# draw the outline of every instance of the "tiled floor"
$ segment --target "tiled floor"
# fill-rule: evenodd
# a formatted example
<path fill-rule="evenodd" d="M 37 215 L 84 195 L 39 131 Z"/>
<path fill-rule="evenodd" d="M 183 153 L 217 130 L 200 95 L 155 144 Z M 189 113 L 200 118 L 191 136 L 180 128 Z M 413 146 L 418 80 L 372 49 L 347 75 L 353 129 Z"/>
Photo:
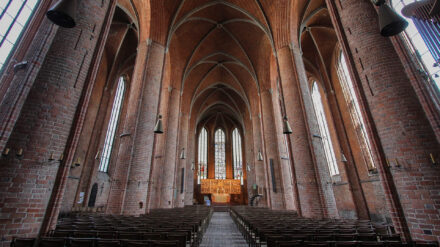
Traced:
<path fill-rule="evenodd" d="M 214 212 L 207 230 L 204 235 L 202 240 L 201 247 L 246 247 L 248 246 L 246 242 L 235 224 L 230 216 L 228 212 Z"/>

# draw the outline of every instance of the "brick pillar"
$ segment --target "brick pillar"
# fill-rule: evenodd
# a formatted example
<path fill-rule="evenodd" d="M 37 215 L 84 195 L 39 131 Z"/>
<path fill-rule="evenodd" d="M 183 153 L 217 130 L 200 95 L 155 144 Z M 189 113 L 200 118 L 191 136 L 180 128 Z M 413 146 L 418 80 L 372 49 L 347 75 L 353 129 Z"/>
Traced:
<path fill-rule="evenodd" d="M 232 132 L 234 128 L 229 128 L 229 126 L 228 126 L 225 132 L 226 143 L 225 147 L 226 157 L 226 179 L 232 179 L 234 178 L 233 171 L 233 153 L 232 136 Z"/>
<path fill-rule="evenodd" d="M 187 199 L 185 198 L 186 194 L 190 194 L 186 191 L 189 190 L 192 192 L 193 188 L 194 176 L 194 172 L 192 169 L 192 164 L 196 160 L 193 145 L 189 146 L 188 142 L 189 130 L 188 128 L 189 124 L 188 114 L 182 112 L 178 115 L 180 115 L 179 126 L 179 143 L 180 147 L 185 147 L 185 151 L 186 157 L 184 160 L 180 159 L 176 162 L 178 165 L 176 177 L 176 183 L 178 190 L 177 197 L 174 203 L 174 207 L 183 207 L 185 202 Z M 181 194 L 181 185 L 182 181 L 181 168 L 185 168 L 184 181 L 183 180 L 184 190 Z M 192 204 L 192 196 L 191 200 L 187 200 Z M 194 170 L 195 168 L 195 162 L 194 164 Z"/>
<path fill-rule="evenodd" d="M 269 185 L 267 189 L 270 190 L 270 194 L 271 206 L 272 209 L 284 209 L 284 202 L 282 182 L 280 171 L 280 156 L 278 150 L 277 135 L 273 132 L 277 130 L 274 123 L 275 120 L 273 115 L 272 96 L 269 90 L 264 90 L 266 91 L 261 92 L 262 116 L 263 124 L 264 125 L 263 132 L 263 137 L 265 141 L 265 153 L 264 158 L 266 158 L 267 180 Z M 274 161 L 273 162 L 273 175 L 270 164 L 270 160 Z M 275 187 L 273 186 L 275 183 Z"/>
<path fill-rule="evenodd" d="M 369 0 L 346 0 L 341 2 L 342 6 L 330 0 L 326 0 L 327 4 L 340 41 L 349 63 L 361 101 L 365 108 L 368 124 L 372 127 L 373 139 L 382 162 L 378 165 L 392 219 L 397 231 L 405 234 L 408 241 L 407 224 L 413 240 L 439 240 L 440 216 L 440 202 L 438 198 L 440 173 L 437 167 L 433 166 L 430 159 L 430 153 L 438 158 L 440 148 L 433 131 L 425 115 L 422 107 L 414 91 L 390 39 L 379 35 L 377 11 Z M 385 158 L 390 161 L 392 168 L 388 168 Z"/>
<path fill-rule="evenodd" d="M 252 120 L 253 146 L 253 152 L 251 152 L 251 157 L 250 159 L 253 164 L 253 170 L 255 177 L 255 183 L 258 187 L 266 190 L 266 193 L 262 192 L 264 197 L 259 201 L 259 206 L 269 207 L 270 203 L 268 198 L 269 192 L 267 191 L 268 186 L 267 182 L 266 177 L 267 172 L 265 167 L 264 154 L 262 135 L 262 126 L 261 122 L 260 115 L 256 114 L 252 116 Z M 258 155 L 259 149 L 263 156 L 263 161 L 258 161 Z"/>
<path fill-rule="evenodd" d="M 163 73 L 165 53 L 165 47 L 158 43 L 152 41 L 150 48 L 145 74 L 145 80 L 142 92 L 141 103 L 138 114 L 132 152 L 132 158 L 129 173 L 123 211 L 124 214 L 133 214 L 144 213 L 146 207 L 139 208 L 139 201 L 145 203 L 147 199 L 147 195 L 149 184 L 151 178 L 150 173 L 152 166 L 155 141 L 155 135 L 153 131 L 156 123 L 160 98 L 160 93 Z"/>
<path fill-rule="evenodd" d="M 193 161 L 196 162 L 197 160 L 196 154 L 197 150 L 196 150 L 198 139 L 196 136 L 195 121 L 191 121 L 190 117 L 188 113 L 182 113 L 183 115 L 181 118 L 181 141 L 187 143 L 187 158 L 186 165 L 187 169 L 191 167 Z M 186 173 L 185 181 L 184 202 L 185 205 L 192 205 L 193 203 L 194 193 L 195 187 L 197 180 L 197 170 L 193 171 L 189 169 Z M 194 168 L 197 169 L 196 163 Z"/>
<path fill-rule="evenodd" d="M 169 208 L 173 207 L 174 194 L 177 189 L 180 192 L 180 184 L 175 184 L 175 175 L 180 176 L 181 169 L 180 171 L 178 164 L 180 163 L 180 155 L 184 146 L 178 145 L 179 120 L 180 110 L 179 106 L 180 102 L 180 90 L 173 90 L 170 94 L 169 102 L 167 107 L 167 121 L 166 140 L 164 154 L 164 162 L 162 165 L 161 180 L 155 180 L 161 183 L 160 204 L 160 208 Z M 185 150 L 185 156 L 186 154 L 187 150 Z"/>
<path fill-rule="evenodd" d="M 116 164 L 116 168 L 114 172 L 108 201 L 107 212 L 114 214 L 138 214 L 145 213 L 146 205 L 141 209 L 139 206 L 139 202 L 146 204 L 150 173 L 154 140 L 154 135 L 153 131 L 156 120 L 160 86 L 162 75 L 164 56 L 164 47 L 150 40 L 146 41 L 140 42 L 129 96 L 130 95 L 125 123 L 123 129 L 123 133 L 130 134 L 121 139 Z"/>
<path fill-rule="evenodd" d="M 283 117 L 282 110 L 280 106 L 280 96 L 278 90 L 274 90 L 272 94 L 272 101 L 274 114 L 276 135 L 278 144 L 278 148 L 281 159 L 280 160 L 280 168 L 281 180 L 283 184 L 283 194 L 285 202 L 285 209 L 290 210 L 297 210 L 298 205 L 296 201 L 294 196 L 297 192 L 294 192 L 293 184 L 294 180 L 292 176 L 291 163 L 288 145 L 286 141 L 288 137 L 283 133 Z"/>
<path fill-rule="evenodd" d="M 59 28 L 54 38 L 22 109 L 6 147 L 12 149 L 9 156 L 0 158 L 0 203 L 0 235 L 10 241 L 11 236 L 24 237 L 36 237 L 40 232 L 44 233 L 52 227 L 57 218 L 63 195 L 72 157 L 70 152 L 66 157 L 71 158 L 61 162 L 48 160 L 52 152 L 57 159 L 72 144 L 75 137 L 70 134 L 73 125 L 81 120 L 77 115 L 80 111 L 77 107 L 83 94 L 83 90 L 98 41 L 101 40 L 104 21 L 115 1 L 107 1 L 103 4 L 90 0 L 85 0 L 80 3 L 77 13 L 77 27 L 72 29 Z M 21 157 L 16 156 L 20 148 L 24 151 Z M 42 49 L 44 54 L 46 47 L 32 47 L 36 49 Z"/>
<path fill-rule="evenodd" d="M 278 58 L 280 69 L 281 80 L 286 107 L 286 112 L 294 134 L 289 135 L 293 162 L 293 172 L 296 179 L 296 187 L 297 192 L 296 199 L 300 206 L 302 215 L 308 217 L 338 217 L 335 200 L 327 163 L 325 157 L 321 140 L 312 136 L 319 133 L 317 122 L 312 103 L 309 86 L 301 54 L 297 47 L 285 47 L 278 50 Z"/>

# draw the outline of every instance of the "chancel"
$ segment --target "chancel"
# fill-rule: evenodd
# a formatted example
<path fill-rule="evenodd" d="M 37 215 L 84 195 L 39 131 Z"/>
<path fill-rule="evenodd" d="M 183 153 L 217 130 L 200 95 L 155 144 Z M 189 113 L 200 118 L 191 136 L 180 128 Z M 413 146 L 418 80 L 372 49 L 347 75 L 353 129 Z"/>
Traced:
<path fill-rule="evenodd" d="M 200 246 L 253 246 L 266 247 L 305 246 L 438 246 L 440 238 L 440 13 L 439 0 L 5 0 L 0 1 L 0 240 L 2 246 L 31 247 L 61 246 L 65 247 Z"/>

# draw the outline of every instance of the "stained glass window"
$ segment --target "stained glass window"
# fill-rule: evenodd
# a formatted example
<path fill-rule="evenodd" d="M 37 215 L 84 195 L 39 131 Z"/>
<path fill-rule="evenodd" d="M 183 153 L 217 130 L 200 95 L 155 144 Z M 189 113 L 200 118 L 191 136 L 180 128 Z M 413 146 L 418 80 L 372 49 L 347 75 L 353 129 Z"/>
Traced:
<path fill-rule="evenodd" d="M 202 179 L 206 179 L 207 177 L 207 156 L 208 158 L 207 151 L 208 151 L 207 138 L 208 136 L 207 131 L 204 127 L 199 134 L 198 151 L 198 184 L 200 184 L 200 180 Z"/>
<path fill-rule="evenodd" d="M 226 179 L 226 171 L 225 142 L 225 134 L 223 130 L 219 129 L 215 132 L 215 178 L 218 179 Z"/>
<path fill-rule="evenodd" d="M 337 163 L 329 130 L 322 102 L 321 96 L 317 82 L 314 81 L 312 91 L 312 98 L 314 106 L 315 112 L 317 118 L 321 136 L 325 154 L 331 176 L 339 174 Z"/>
<path fill-rule="evenodd" d="M 34 11 L 38 5 L 39 0 L 4 0 L 0 2 L 0 73 L 3 69 L 3 67 L 7 62 L 20 38 L 28 23 Z"/>
<path fill-rule="evenodd" d="M 341 51 L 337 70 L 344 97 L 348 105 L 349 110 L 352 121 L 354 126 L 356 130 L 356 134 L 364 156 L 366 162 L 369 168 L 376 168 L 372 157 L 371 146 L 368 136 L 365 129 L 365 122 L 362 114 L 360 109 L 359 102 L 353 87 L 353 83 L 350 76 L 347 66 L 345 57 Z"/>
<path fill-rule="evenodd" d="M 123 98 L 125 90 L 125 79 L 121 76 L 118 83 L 116 93 L 114 98 L 113 105 L 110 118 L 107 129 L 104 145 L 102 152 L 99 168 L 99 172 L 108 172 L 108 168 L 115 135 L 118 121 L 120 114 Z"/>
<path fill-rule="evenodd" d="M 232 135 L 233 155 L 234 175 L 234 179 L 240 179 L 241 181 L 242 186 L 243 184 L 243 171 L 242 150 L 242 146 L 241 137 L 239 132 L 237 128 L 233 130 Z"/>

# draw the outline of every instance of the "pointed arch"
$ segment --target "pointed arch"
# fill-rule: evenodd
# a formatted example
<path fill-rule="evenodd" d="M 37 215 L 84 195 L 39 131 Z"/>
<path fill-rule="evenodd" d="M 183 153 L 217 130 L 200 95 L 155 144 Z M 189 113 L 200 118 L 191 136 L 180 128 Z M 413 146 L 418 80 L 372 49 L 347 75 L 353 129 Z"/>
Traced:
<path fill-rule="evenodd" d="M 199 133 L 198 144 L 198 184 L 202 183 L 201 182 L 201 179 L 207 179 L 207 173 L 208 153 L 208 133 L 205 127 L 203 127 Z"/>
<path fill-rule="evenodd" d="M 226 149 L 225 151 L 226 137 L 225 132 L 221 129 L 220 128 L 215 131 L 214 139 L 215 138 L 214 146 L 215 154 L 215 179 L 226 179 Z"/>
<path fill-rule="evenodd" d="M 243 184 L 243 158 L 242 141 L 240 133 L 238 129 L 239 128 L 235 128 L 232 133 L 232 141 L 233 167 L 234 179 L 238 179 L 242 182 L 240 183 Z"/>

